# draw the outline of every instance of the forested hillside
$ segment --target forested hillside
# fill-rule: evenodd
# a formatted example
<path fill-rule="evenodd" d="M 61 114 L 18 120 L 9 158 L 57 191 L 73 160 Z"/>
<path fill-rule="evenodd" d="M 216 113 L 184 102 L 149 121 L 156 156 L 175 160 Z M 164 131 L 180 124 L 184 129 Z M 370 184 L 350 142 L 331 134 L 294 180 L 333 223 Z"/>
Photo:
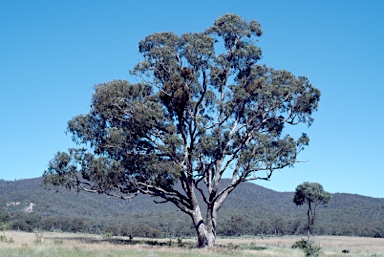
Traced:
<path fill-rule="evenodd" d="M 70 231 L 74 232 L 79 231 L 98 233 L 110 232 L 114 234 L 152 237 L 173 236 L 185 236 L 194 235 L 193 227 L 188 217 L 179 211 L 171 203 L 161 204 L 156 204 L 153 198 L 142 194 L 130 201 L 124 201 L 107 197 L 103 195 L 69 191 L 60 188 L 48 190 L 41 185 L 42 178 L 14 181 L 8 181 L 0 180 L 0 222 L 14 229 L 20 229 L 30 231 L 36 229 Z M 250 183 L 245 183 L 232 193 L 221 210 L 218 231 L 219 235 L 234 236 L 243 234 L 256 235 L 261 235 L 305 234 L 306 206 L 298 207 L 292 202 L 294 192 L 278 192 Z M 328 207 L 319 207 L 314 230 L 316 234 L 384 237 L 384 198 L 374 198 L 350 194 L 338 193 L 333 195 Z"/>

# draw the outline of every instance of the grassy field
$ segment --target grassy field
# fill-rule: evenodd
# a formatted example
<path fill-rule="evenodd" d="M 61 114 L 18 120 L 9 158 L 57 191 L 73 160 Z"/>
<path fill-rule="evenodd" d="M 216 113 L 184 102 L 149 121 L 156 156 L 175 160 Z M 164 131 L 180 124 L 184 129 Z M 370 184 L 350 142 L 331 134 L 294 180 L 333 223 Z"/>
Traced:
<path fill-rule="evenodd" d="M 13 231 L 0 232 L 0 257 L 86 257 L 90 256 L 95 257 L 158 257 L 175 256 L 198 257 L 239 256 L 243 257 L 254 256 L 266 257 L 276 256 L 289 257 L 304 256 L 303 251 L 296 249 L 291 249 L 292 244 L 302 238 L 291 236 L 284 237 L 224 238 L 219 238 L 217 241 L 218 246 L 211 250 L 193 248 L 194 240 L 190 239 L 185 239 L 180 242 L 175 239 L 164 239 L 158 240 L 138 238 L 134 238 L 132 242 L 127 242 L 125 238 L 120 238 L 116 237 L 107 239 L 94 235 L 46 232 L 42 233 L 29 233 Z M 332 237 L 323 236 L 314 238 L 314 243 L 321 246 L 322 250 L 321 256 L 327 256 L 331 257 L 344 256 L 384 257 L 384 239 L 348 237 Z M 349 253 L 345 254 L 341 253 L 343 249 L 348 249 Z"/>

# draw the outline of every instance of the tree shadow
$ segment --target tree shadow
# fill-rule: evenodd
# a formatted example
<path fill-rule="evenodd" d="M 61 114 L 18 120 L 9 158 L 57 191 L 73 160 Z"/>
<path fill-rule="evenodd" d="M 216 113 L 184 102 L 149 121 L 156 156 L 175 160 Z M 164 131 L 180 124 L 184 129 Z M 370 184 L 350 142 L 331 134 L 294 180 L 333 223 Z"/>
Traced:
<path fill-rule="evenodd" d="M 259 251 L 265 250 L 268 249 L 266 246 L 250 246 L 249 248 L 247 247 L 248 250 Z"/>
<path fill-rule="evenodd" d="M 188 242 L 184 242 L 180 239 L 174 240 L 170 239 L 166 241 L 163 239 L 157 240 L 159 239 L 134 239 L 131 237 L 125 237 L 115 236 L 108 238 L 103 238 L 89 237 L 85 236 L 83 237 L 79 236 L 67 237 L 62 237 L 59 236 L 55 237 L 45 237 L 45 239 L 56 241 L 60 240 L 71 241 L 76 241 L 89 244 L 107 243 L 119 245 L 136 245 L 141 244 L 139 245 L 155 246 L 166 247 L 164 246 L 173 247 L 195 247 L 195 244 Z"/>

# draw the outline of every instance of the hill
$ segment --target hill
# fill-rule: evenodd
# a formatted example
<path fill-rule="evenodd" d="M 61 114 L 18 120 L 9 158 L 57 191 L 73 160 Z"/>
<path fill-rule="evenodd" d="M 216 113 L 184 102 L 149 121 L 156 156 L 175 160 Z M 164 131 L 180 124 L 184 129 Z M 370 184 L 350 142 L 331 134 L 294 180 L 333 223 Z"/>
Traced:
<path fill-rule="evenodd" d="M 42 178 L 12 181 L 0 180 L 0 207 L 3 211 L 8 213 L 8 222 L 12 224 L 12 217 L 20 221 L 20 215 L 25 218 L 33 216 L 37 224 L 33 225 L 43 229 L 78 230 L 85 230 L 91 232 L 102 232 L 108 229 L 117 234 L 129 230 L 141 234 L 140 230 L 159 235 L 183 235 L 194 234 L 189 218 L 178 210 L 171 204 L 155 204 L 151 196 L 141 195 L 130 201 L 124 201 L 107 197 L 103 195 L 69 191 L 61 188 L 57 190 L 47 190 L 42 185 Z M 293 192 L 277 192 L 252 183 L 242 183 L 229 197 L 219 214 L 219 226 L 218 233 L 225 235 L 256 234 L 299 234 L 305 232 L 306 212 L 306 207 L 296 207 L 293 202 Z M 332 195 L 332 199 L 326 208 L 319 207 L 314 232 L 318 234 L 349 235 L 384 237 L 384 199 L 367 197 L 353 194 L 338 193 Z M 229 183 L 229 179 L 222 182 Z M 28 213 L 28 208 L 33 213 Z"/>

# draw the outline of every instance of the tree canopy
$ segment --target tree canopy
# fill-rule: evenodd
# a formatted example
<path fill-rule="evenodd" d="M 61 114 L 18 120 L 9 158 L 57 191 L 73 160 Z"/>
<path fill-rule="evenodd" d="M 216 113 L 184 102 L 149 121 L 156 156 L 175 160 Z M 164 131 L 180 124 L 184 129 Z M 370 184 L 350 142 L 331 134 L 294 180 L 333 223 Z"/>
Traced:
<path fill-rule="evenodd" d="M 50 162 L 48 170 L 44 174 L 46 183 L 98 193 L 102 193 L 124 199 L 131 198 L 140 193 L 156 196 L 174 204 L 183 212 L 191 217 L 197 233 L 199 247 L 212 246 L 216 235 L 217 214 L 229 194 L 242 182 L 260 179 L 269 180 L 274 170 L 294 165 L 298 154 L 308 145 L 309 137 L 304 133 L 296 138 L 286 133 L 285 126 L 303 123 L 311 126 L 313 119 L 312 115 L 317 108 L 321 92 L 311 85 L 307 77 L 297 77 L 285 70 L 277 70 L 258 63 L 262 55 L 261 49 L 255 44 L 262 31 L 259 23 L 255 21 L 248 22 L 234 14 L 225 14 L 217 19 L 211 27 L 200 33 L 187 33 L 179 36 L 171 32 L 154 33 L 139 42 L 139 50 L 144 58 L 130 72 L 141 80 L 134 84 L 122 80 L 115 80 L 97 85 L 92 98 L 91 109 L 88 114 L 77 116 L 68 122 L 68 130 L 80 147 L 64 152 L 58 152 Z M 222 188 L 218 187 L 224 173 L 229 174 L 232 182 Z M 204 220 L 197 194 L 204 200 L 206 215 Z M 182 185 L 179 190 L 176 184 Z"/>

